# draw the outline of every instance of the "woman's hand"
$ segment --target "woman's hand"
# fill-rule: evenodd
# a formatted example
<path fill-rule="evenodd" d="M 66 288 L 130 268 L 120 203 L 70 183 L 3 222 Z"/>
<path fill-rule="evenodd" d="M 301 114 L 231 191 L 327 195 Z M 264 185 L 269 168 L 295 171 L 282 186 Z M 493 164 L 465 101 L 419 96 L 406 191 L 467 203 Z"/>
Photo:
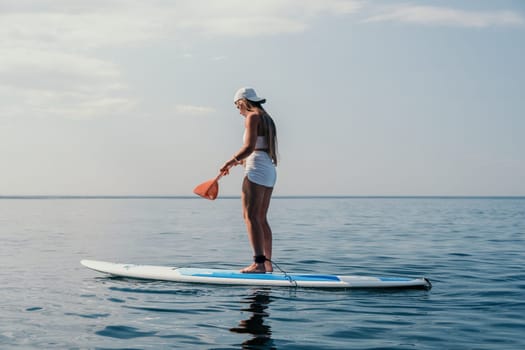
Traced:
<path fill-rule="evenodd" d="M 238 159 L 233 158 L 224 163 L 224 164 L 220 169 L 220 173 L 224 175 L 226 175 L 229 173 L 229 169 L 242 163 L 237 160 Z"/>

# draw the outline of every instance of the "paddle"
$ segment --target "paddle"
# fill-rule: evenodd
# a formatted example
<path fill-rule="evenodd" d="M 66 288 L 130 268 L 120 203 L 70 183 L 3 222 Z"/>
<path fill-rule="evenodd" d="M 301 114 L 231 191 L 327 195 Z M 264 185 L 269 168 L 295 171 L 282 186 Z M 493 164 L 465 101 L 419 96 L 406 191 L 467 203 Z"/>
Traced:
<path fill-rule="evenodd" d="M 198 195 L 202 197 L 210 200 L 214 200 L 218 197 L 219 187 L 218 183 L 219 179 L 225 175 L 228 175 L 229 171 L 227 170 L 220 173 L 214 178 L 198 185 L 194 188 L 193 192 Z"/>

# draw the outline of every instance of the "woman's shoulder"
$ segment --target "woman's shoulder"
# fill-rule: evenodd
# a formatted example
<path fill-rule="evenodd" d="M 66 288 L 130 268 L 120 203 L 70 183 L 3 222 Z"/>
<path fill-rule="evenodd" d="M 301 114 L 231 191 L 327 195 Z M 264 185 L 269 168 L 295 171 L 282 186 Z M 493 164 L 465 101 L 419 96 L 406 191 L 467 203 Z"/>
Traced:
<path fill-rule="evenodd" d="M 252 122 L 257 122 L 263 117 L 263 113 L 262 113 L 259 111 L 251 111 L 253 112 L 249 112 L 246 116 L 246 120 Z"/>
<path fill-rule="evenodd" d="M 262 110 L 258 109 L 254 109 L 254 110 L 248 112 L 248 116 L 252 115 L 260 117 L 265 114 L 264 113 Z"/>

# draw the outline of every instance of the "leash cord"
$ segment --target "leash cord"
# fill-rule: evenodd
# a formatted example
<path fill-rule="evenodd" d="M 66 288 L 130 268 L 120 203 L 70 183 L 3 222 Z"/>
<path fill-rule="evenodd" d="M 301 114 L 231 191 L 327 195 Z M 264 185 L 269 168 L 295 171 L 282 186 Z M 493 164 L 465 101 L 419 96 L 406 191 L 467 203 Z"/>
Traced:
<path fill-rule="evenodd" d="M 298 285 L 296 280 L 295 280 L 275 262 L 269 259 L 265 259 L 268 261 L 279 270 L 290 283 L 293 287 L 298 288 Z"/>

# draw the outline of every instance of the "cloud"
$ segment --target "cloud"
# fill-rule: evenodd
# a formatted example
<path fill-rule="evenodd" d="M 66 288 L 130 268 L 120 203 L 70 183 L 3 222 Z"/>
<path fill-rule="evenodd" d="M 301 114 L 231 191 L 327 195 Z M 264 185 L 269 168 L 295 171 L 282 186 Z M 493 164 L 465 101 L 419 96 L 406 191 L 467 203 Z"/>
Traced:
<path fill-rule="evenodd" d="M 289 33 L 297 33 L 305 30 L 311 21 L 322 14 L 343 15 L 355 12 L 362 6 L 360 1 L 330 0 L 321 1 L 313 0 L 255 0 L 248 3 L 241 0 L 222 0 L 176 1 L 170 2 L 155 0 L 147 2 L 132 0 L 126 1 L 116 0 L 81 2 L 83 1 L 37 1 L 19 0 L 19 2 L 12 1 L 10 6 L 4 5 L 0 15 L 0 39 L 4 46 L 31 46 L 37 48 L 69 47 L 81 50 L 117 45 L 131 45 L 162 38 L 176 38 L 181 40 L 189 35 L 193 38 L 198 35 L 243 37 Z"/>
<path fill-rule="evenodd" d="M 0 93 L 3 101 L 0 106 L 0 115 L 5 118 L 24 117 L 31 116 L 41 118 L 49 118 L 86 119 L 91 119 L 111 115 L 122 114 L 134 107 L 134 102 L 127 97 L 109 96 L 101 92 L 86 92 L 82 93 L 52 90 L 25 89 L 15 88 L 7 88 L 0 85 Z"/>
<path fill-rule="evenodd" d="M 97 59 L 76 54 L 51 51 L 37 51 L 19 48 L 6 51 L 0 58 L 0 88 L 2 99 L 0 106 L 0 116 L 5 117 L 33 116 L 44 117 L 60 117 L 78 119 L 85 119 L 111 115 L 129 110 L 136 103 L 125 96 L 126 88 L 121 82 L 122 78 L 117 65 Z"/>
<path fill-rule="evenodd" d="M 139 0 L 99 0 L 83 1 L 61 0 L 5 0 L 0 5 L 0 89 L 3 93 L 0 109 L 0 118 L 19 115 L 58 116 L 72 118 L 90 118 L 118 114 L 133 108 L 138 102 L 129 96 L 125 77 L 120 66 L 101 58 L 98 53 L 105 48 L 140 47 L 168 39 L 172 44 L 187 47 L 200 38 L 231 37 L 245 38 L 269 35 L 293 34 L 305 31 L 313 20 L 322 14 L 343 15 L 355 12 L 361 5 L 361 1 L 329 0 L 255 0 L 248 3 L 242 0 L 225 0 L 173 1 L 153 0 L 146 2 Z M 201 114 L 212 112 L 204 107 L 186 106 L 177 107 L 182 113 Z"/>
<path fill-rule="evenodd" d="M 175 107 L 175 111 L 177 114 L 188 115 L 205 115 L 210 114 L 215 112 L 215 109 L 214 109 L 210 107 L 203 106 L 187 105 L 178 105 Z"/>
<path fill-rule="evenodd" d="M 121 77 L 118 66 L 112 63 L 92 57 L 79 54 L 55 51 L 43 51 L 20 48 L 3 52 L 0 58 L 0 72 L 2 85 L 6 85 L 19 88 L 51 89 L 55 90 L 66 89 L 70 91 L 81 91 L 94 88 L 100 89 L 106 87 L 112 89 L 123 88 L 117 82 Z M 44 77 L 41 81 L 35 82 L 35 77 Z M 77 83 L 84 82 L 87 86 Z"/>
<path fill-rule="evenodd" d="M 343 0 L 254 0 L 248 3 L 243 0 L 222 0 L 176 1 L 152 0 L 147 2 L 140 0 L 99 0 L 83 1 L 61 0 L 5 0 L 0 5 L 0 88 L 4 95 L 1 99 L 0 118 L 17 115 L 30 115 L 91 118 L 128 112 L 140 104 L 130 93 L 123 67 L 99 55 L 104 49 L 138 48 L 169 40 L 170 45 L 179 45 L 182 50 L 191 50 L 192 44 L 202 39 L 229 38 L 250 38 L 279 35 L 295 35 L 305 31 L 322 16 L 346 16 L 359 12 L 371 14 L 364 22 L 393 21 L 418 24 L 475 27 L 523 25 L 525 20 L 520 14 L 512 11 L 474 12 L 431 6 L 394 6 L 377 10 L 365 1 Z M 202 114 L 212 112 L 204 107 L 182 105 L 177 108 L 182 113 Z M 225 59 L 217 55 L 216 60 Z"/>
<path fill-rule="evenodd" d="M 127 112 L 137 105 L 138 101 L 129 96 L 126 81 L 121 69 L 117 64 L 97 57 L 96 49 L 103 47 L 133 45 L 146 41 L 151 38 L 154 26 L 145 21 L 141 22 L 134 17 L 116 16 L 94 13 L 64 13 L 43 11 L 40 7 L 37 12 L 9 12 L 0 14 L 0 89 L 3 99 L 0 111 L 0 118 L 24 116 L 88 119 L 121 114 Z"/>
<path fill-rule="evenodd" d="M 400 6 L 394 6 L 386 8 L 380 14 L 374 15 L 366 19 L 365 22 L 396 22 L 429 25 L 469 27 L 475 27 L 480 28 L 494 26 L 516 26 L 525 24 L 525 19 L 521 14 L 510 11 L 495 11 L 491 12 L 467 11 L 443 7 L 425 6 L 413 6 L 404 5 Z"/>
<path fill-rule="evenodd" d="M 160 36 L 162 32 L 162 24 L 157 22 L 134 11 L 128 13 L 94 13 L 72 14 L 48 12 L 42 13 L 13 13 L 0 15 L 0 38 L 2 47 L 11 48 L 22 47 L 36 49 L 51 49 L 73 51 L 85 51 L 102 47 L 135 45 Z"/>
<path fill-rule="evenodd" d="M 362 6 L 362 1 L 342 0 L 326 0 L 322 1 L 314 0 L 259 0 L 251 1 L 249 4 L 242 0 L 226 0 L 218 1 L 207 1 L 204 7 L 202 2 L 188 1 L 179 10 L 179 20 L 176 25 L 180 29 L 189 29 L 193 32 L 208 36 L 253 37 L 268 35 L 293 34 L 304 32 L 316 18 L 322 15 L 346 15 L 357 12 Z"/>

